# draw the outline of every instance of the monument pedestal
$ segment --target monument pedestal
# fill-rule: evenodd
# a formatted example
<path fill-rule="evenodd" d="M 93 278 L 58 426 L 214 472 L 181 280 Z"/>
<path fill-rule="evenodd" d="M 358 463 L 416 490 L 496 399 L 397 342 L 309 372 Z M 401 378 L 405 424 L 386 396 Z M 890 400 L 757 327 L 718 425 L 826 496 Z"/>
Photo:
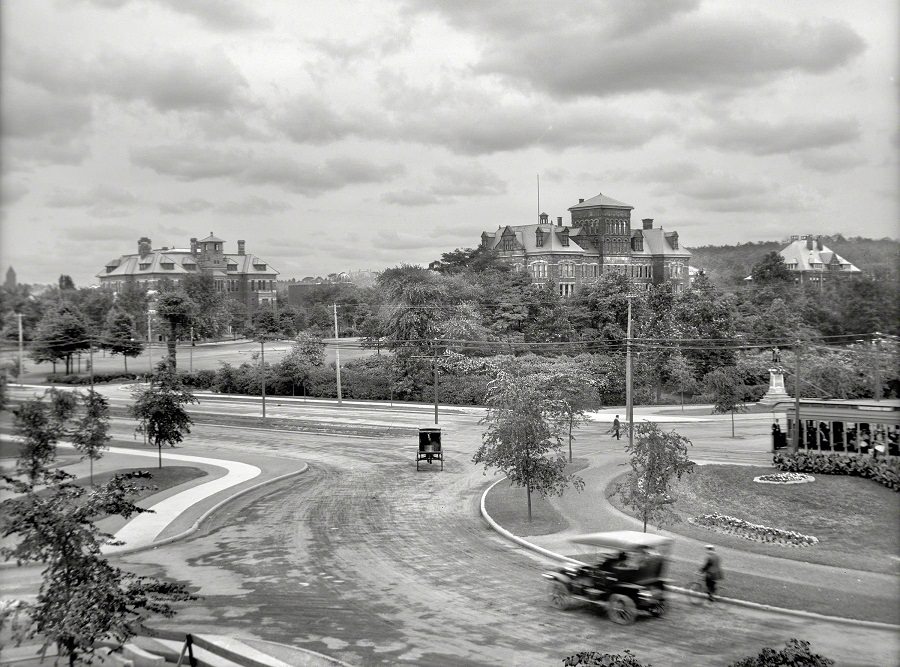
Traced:
<path fill-rule="evenodd" d="M 786 392 L 784 384 L 784 370 L 781 368 L 770 368 L 770 385 L 765 395 L 759 400 L 759 404 L 767 405 L 771 405 L 781 401 L 790 400 L 791 398 Z"/>

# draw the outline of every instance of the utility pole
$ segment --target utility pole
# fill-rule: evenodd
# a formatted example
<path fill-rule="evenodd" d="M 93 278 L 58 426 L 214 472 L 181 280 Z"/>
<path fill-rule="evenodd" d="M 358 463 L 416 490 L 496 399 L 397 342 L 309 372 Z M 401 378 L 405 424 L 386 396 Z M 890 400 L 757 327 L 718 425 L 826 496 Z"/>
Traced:
<path fill-rule="evenodd" d="M 337 398 L 338 404 L 342 404 L 341 373 L 340 360 L 339 339 L 338 324 L 336 303 L 333 303 L 334 328 L 335 332 L 336 371 Z"/>
<path fill-rule="evenodd" d="M 795 372 L 795 402 L 794 411 L 795 411 L 791 446 L 790 453 L 796 453 L 799 447 L 800 427 L 800 384 L 801 362 L 801 342 L 797 339 L 795 350 L 796 365 Z"/>
<path fill-rule="evenodd" d="M 880 364 L 880 358 L 879 354 L 880 348 L 879 344 L 880 342 L 881 333 L 876 331 L 872 342 L 872 351 L 874 378 L 874 401 L 880 401 L 882 396 L 882 386 Z"/>
<path fill-rule="evenodd" d="M 632 351 L 631 342 L 632 336 L 632 295 L 628 295 L 627 325 L 626 352 L 626 418 L 628 430 L 628 436 L 629 450 L 633 444 L 633 404 Z"/>
<path fill-rule="evenodd" d="M 436 356 L 436 350 L 435 355 L 432 360 L 434 383 L 434 422 L 437 426 L 439 417 L 438 398 L 438 370 Z"/>
<path fill-rule="evenodd" d="M 266 374 L 264 362 L 264 337 L 260 339 L 261 351 L 260 369 L 261 381 L 262 409 L 262 417 L 264 421 L 266 417 L 266 402 L 265 404 L 266 395 L 265 376 Z"/>
<path fill-rule="evenodd" d="M 190 337 L 189 360 L 189 372 L 193 373 L 192 372 L 192 351 L 194 344 L 194 329 L 193 324 L 190 328 Z"/>
<path fill-rule="evenodd" d="M 152 382 L 153 367 L 152 358 L 152 346 L 151 323 L 151 312 L 148 308 L 147 319 L 147 329 L 148 351 L 148 355 L 149 371 Z"/>
<path fill-rule="evenodd" d="M 23 384 L 23 332 L 22 319 L 23 315 L 21 313 L 17 313 L 18 327 L 18 367 L 19 373 L 18 372 L 19 385 Z"/>
<path fill-rule="evenodd" d="M 90 386 L 90 392 L 93 393 L 94 389 L 94 375 L 93 352 L 93 338 L 89 334 L 89 358 L 88 362 L 89 366 Z"/>

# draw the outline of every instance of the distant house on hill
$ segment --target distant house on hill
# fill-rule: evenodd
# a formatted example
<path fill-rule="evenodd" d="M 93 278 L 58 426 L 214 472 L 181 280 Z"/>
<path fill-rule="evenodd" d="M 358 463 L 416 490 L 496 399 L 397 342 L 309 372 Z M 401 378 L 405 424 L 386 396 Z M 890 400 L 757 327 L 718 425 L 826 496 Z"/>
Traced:
<path fill-rule="evenodd" d="M 788 269 L 795 275 L 795 283 L 812 282 L 817 283 L 843 275 L 860 274 L 861 270 L 823 244 L 821 236 L 805 235 L 793 235 L 789 245 L 778 252 Z M 751 281 L 753 276 L 749 276 L 744 280 Z"/>

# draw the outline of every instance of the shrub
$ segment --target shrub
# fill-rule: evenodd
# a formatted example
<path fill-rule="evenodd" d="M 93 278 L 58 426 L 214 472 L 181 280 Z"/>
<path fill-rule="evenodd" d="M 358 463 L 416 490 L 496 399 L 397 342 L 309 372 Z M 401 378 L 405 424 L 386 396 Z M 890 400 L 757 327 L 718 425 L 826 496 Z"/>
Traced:
<path fill-rule="evenodd" d="M 581 652 L 565 658 L 563 662 L 564 667 L 652 667 L 652 665 L 639 662 L 636 658 L 633 653 L 626 649 L 623 654 L 600 653 L 593 651 Z"/>
<path fill-rule="evenodd" d="M 66 374 L 50 374 L 46 377 L 46 381 L 51 384 L 88 385 L 91 383 L 90 375 Z M 142 374 L 118 372 L 109 372 L 107 373 L 95 373 L 93 380 L 95 384 L 103 383 L 133 381 L 142 377 Z"/>
<path fill-rule="evenodd" d="M 185 386 L 201 389 L 210 389 L 214 387 L 216 383 L 216 371 L 207 369 L 189 373 L 179 373 L 179 377 Z"/>
<path fill-rule="evenodd" d="M 811 652 L 809 642 L 791 638 L 786 643 L 786 648 L 779 651 L 771 648 L 764 648 L 757 656 L 744 658 L 731 664 L 730 667 L 828 667 L 835 664 L 833 660 Z"/>
<path fill-rule="evenodd" d="M 821 454 L 801 451 L 796 453 L 776 452 L 773 456 L 773 463 L 778 469 L 790 472 L 798 472 L 837 475 L 859 476 L 873 480 L 895 491 L 900 491 L 900 461 L 893 459 L 876 459 L 868 455 Z"/>

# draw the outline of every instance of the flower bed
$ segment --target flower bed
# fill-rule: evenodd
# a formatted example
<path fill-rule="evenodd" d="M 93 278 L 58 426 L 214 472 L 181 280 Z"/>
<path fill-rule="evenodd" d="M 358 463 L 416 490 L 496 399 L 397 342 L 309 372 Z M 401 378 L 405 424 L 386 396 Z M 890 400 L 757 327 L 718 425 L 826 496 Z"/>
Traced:
<path fill-rule="evenodd" d="M 812 536 L 804 535 L 795 531 L 789 531 L 751 523 L 741 519 L 716 512 L 688 519 L 689 523 L 701 527 L 719 532 L 730 534 L 750 540 L 787 546 L 803 547 L 818 544 L 818 539 Z"/>
<path fill-rule="evenodd" d="M 793 472 L 783 472 L 782 473 L 762 475 L 755 477 L 753 481 L 757 483 L 770 484 L 800 484 L 815 481 L 815 477 L 806 474 Z"/>

